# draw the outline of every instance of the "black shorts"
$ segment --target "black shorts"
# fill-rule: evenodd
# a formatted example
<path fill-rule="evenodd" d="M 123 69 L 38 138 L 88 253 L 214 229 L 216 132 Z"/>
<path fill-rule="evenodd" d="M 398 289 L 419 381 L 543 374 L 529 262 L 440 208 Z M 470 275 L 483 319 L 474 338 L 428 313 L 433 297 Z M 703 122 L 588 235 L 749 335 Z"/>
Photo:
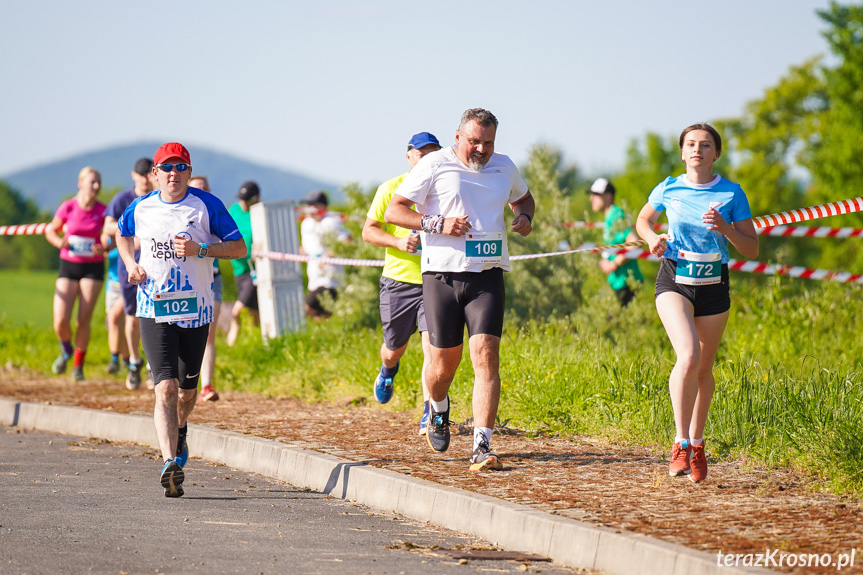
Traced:
<path fill-rule="evenodd" d="M 730 294 L 729 273 L 727 264 L 722 264 L 721 275 L 721 282 L 717 284 L 697 286 L 675 283 L 677 261 L 663 258 L 656 280 L 655 298 L 666 292 L 673 292 L 682 295 L 694 305 L 694 317 L 715 315 L 723 313 L 730 309 Z"/>
<path fill-rule="evenodd" d="M 323 307 L 320 301 L 320 297 L 324 292 L 329 293 L 333 300 L 337 299 L 338 293 L 336 289 L 334 288 L 319 287 L 312 291 L 311 291 L 306 295 L 305 300 L 306 305 L 312 310 L 312 315 L 317 316 L 321 316 L 328 313 Z"/>
<path fill-rule="evenodd" d="M 105 275 L 105 262 L 71 262 L 60 258 L 60 264 L 58 278 L 67 278 L 76 281 L 83 279 L 90 279 L 100 281 L 104 281 Z"/>
<path fill-rule="evenodd" d="M 120 281 L 124 305 L 124 311 L 127 316 L 135 316 L 137 311 L 137 301 L 138 285 L 129 283 L 127 277 L 126 281 Z"/>
<path fill-rule="evenodd" d="M 209 324 L 196 328 L 183 328 L 171 323 L 158 323 L 152 318 L 140 318 L 141 341 L 150 366 L 150 371 L 156 384 L 167 379 L 178 379 L 180 389 L 197 389 L 201 366 L 207 342 L 209 330 Z"/>
<path fill-rule="evenodd" d="M 505 289 L 502 268 L 493 268 L 482 272 L 426 272 L 422 274 L 425 311 L 431 345 L 438 348 L 451 348 L 462 345 L 465 325 L 468 329 L 468 335 L 486 334 L 501 337 L 503 328 L 505 301 Z"/>
<path fill-rule="evenodd" d="M 253 281 L 250 273 L 245 273 L 234 277 L 236 288 L 237 286 L 238 300 L 250 310 L 258 310 L 258 300 L 257 289 Z"/>
<path fill-rule="evenodd" d="M 395 350 L 404 346 L 415 331 L 427 331 L 423 302 L 423 288 L 421 284 L 413 284 L 382 277 L 379 282 L 380 290 L 380 313 L 383 327 L 384 343 L 388 349 Z"/>

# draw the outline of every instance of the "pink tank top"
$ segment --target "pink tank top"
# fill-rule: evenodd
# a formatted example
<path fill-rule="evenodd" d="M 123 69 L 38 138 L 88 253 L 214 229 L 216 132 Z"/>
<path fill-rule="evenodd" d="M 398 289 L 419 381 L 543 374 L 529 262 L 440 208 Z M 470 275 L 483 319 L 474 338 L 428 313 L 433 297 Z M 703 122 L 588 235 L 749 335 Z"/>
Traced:
<path fill-rule="evenodd" d="M 105 256 L 95 255 L 92 250 L 93 245 L 101 245 L 100 237 L 104 225 L 106 206 L 97 201 L 90 210 L 83 210 L 74 197 L 60 205 L 55 215 L 64 225 L 65 239 L 70 243 L 70 248 L 61 249 L 60 258 L 71 262 L 82 263 L 104 262 Z"/>

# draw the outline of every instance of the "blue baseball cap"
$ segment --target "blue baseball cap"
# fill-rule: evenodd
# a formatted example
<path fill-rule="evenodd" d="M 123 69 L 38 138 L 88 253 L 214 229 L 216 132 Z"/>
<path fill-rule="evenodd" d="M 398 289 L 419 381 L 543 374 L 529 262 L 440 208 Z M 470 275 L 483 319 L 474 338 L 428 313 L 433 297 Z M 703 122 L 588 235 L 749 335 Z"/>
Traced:
<path fill-rule="evenodd" d="M 421 132 L 413 135 L 408 144 L 408 150 L 415 148 L 421 148 L 429 144 L 433 144 L 439 147 L 441 146 L 437 138 L 432 134 L 428 132 Z"/>

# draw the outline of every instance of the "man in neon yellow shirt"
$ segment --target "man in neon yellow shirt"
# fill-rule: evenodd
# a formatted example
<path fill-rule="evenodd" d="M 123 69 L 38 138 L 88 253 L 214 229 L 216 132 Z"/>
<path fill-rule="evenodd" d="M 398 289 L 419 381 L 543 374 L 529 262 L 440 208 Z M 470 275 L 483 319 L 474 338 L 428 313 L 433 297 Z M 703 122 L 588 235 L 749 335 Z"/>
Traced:
<path fill-rule="evenodd" d="M 386 249 L 385 262 L 380 283 L 380 308 L 384 339 L 381 349 L 382 366 L 374 385 L 375 399 L 381 403 L 387 403 L 393 395 L 393 380 L 399 368 L 399 361 L 405 352 L 410 337 L 418 328 L 421 334 L 424 359 L 422 377 L 424 408 L 419 433 L 424 436 L 429 414 L 429 395 L 425 385 L 425 368 L 430 356 L 430 344 L 425 319 L 422 296 L 422 282 L 419 253 L 421 249 L 419 235 L 414 231 L 384 222 L 384 213 L 396 190 L 409 172 L 385 182 L 378 188 L 368 213 L 362 232 L 363 239 L 367 242 Z M 438 139 L 427 131 L 413 135 L 408 144 L 406 156 L 411 169 L 427 154 L 441 149 Z"/>

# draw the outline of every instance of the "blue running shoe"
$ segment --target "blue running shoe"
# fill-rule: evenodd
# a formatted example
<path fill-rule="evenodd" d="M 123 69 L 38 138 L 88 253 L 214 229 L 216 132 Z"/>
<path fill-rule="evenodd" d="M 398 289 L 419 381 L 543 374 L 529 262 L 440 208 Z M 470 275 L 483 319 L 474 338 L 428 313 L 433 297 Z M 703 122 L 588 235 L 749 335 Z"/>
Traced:
<path fill-rule="evenodd" d="M 189 451 L 186 439 L 187 431 L 187 427 L 185 426 L 179 428 L 177 450 L 175 460 L 181 468 L 184 468 L 189 456 Z"/>
<path fill-rule="evenodd" d="M 426 431 L 429 419 L 430 414 L 429 401 L 424 401 L 423 413 L 420 421 L 419 428 L 419 435 L 422 436 L 426 435 Z"/>
<path fill-rule="evenodd" d="M 184 473 L 182 467 L 177 463 L 175 459 L 169 459 L 165 464 L 161 473 L 161 484 L 164 488 L 166 497 L 179 497 L 183 496 L 184 492 L 182 485 L 184 478 Z"/>
<path fill-rule="evenodd" d="M 392 375 L 388 377 L 384 373 L 385 368 L 383 365 L 375 381 L 374 388 L 374 394 L 377 401 L 382 404 L 389 402 L 393 395 L 394 388 L 393 381 L 394 377 L 398 370 L 398 363 L 392 371 Z"/>

